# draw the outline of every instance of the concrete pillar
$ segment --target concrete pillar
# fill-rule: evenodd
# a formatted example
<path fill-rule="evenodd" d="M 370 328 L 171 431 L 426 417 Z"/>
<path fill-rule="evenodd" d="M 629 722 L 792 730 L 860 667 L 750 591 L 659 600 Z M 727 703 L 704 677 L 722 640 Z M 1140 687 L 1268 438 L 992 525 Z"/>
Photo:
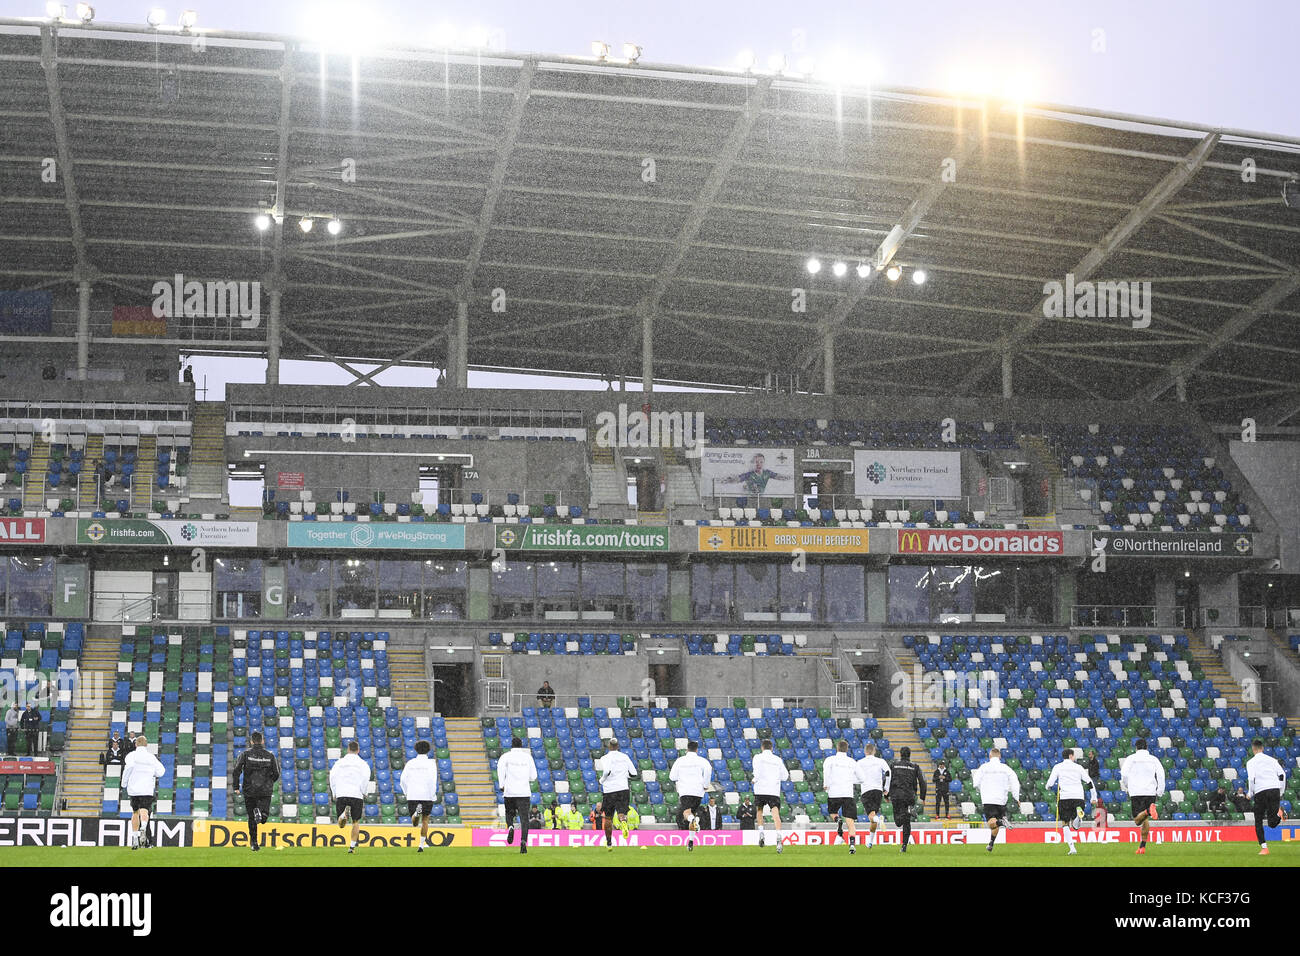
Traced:
<path fill-rule="evenodd" d="M 456 318 L 456 372 L 453 383 L 455 387 L 463 389 L 468 387 L 468 302 L 460 299 L 457 303 Z"/>
<path fill-rule="evenodd" d="M 266 334 L 267 338 L 267 357 L 268 361 L 265 379 L 265 385 L 280 385 L 281 322 L 281 291 L 277 288 L 272 288 L 269 293 L 270 297 Z"/>
<path fill-rule="evenodd" d="M 76 342 L 77 348 L 77 379 L 82 381 L 86 379 L 89 362 L 91 283 L 87 280 L 83 279 L 78 282 L 78 308 Z"/>
<path fill-rule="evenodd" d="M 831 396 L 835 395 L 835 361 L 834 334 L 828 327 L 822 330 L 823 342 L 823 390 L 826 395 Z"/>
<path fill-rule="evenodd" d="M 1009 399 L 1013 397 L 1013 371 L 1012 356 L 1009 351 L 1002 354 L 1002 398 Z"/>
<path fill-rule="evenodd" d="M 1174 572 L 1162 572 L 1156 574 L 1154 584 L 1154 603 L 1156 607 L 1156 625 L 1161 626 L 1191 626 L 1190 621 L 1184 625 L 1178 625 L 1176 621 L 1176 576 Z"/>
<path fill-rule="evenodd" d="M 639 310 L 641 317 L 642 345 L 641 353 L 642 363 L 642 386 L 643 392 L 649 394 L 653 389 L 653 316 L 648 308 L 643 307 Z"/>
<path fill-rule="evenodd" d="M 1184 403 L 1187 401 L 1186 385 L 1186 380 L 1184 376 L 1177 376 L 1175 382 L 1177 402 Z"/>

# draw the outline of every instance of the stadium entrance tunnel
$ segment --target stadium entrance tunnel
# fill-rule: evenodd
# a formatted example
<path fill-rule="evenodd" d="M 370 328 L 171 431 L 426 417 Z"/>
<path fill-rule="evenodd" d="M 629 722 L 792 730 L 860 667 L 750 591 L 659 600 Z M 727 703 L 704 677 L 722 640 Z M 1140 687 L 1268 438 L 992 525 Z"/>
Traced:
<path fill-rule="evenodd" d="M 436 663 L 432 667 L 432 672 L 434 711 L 446 718 L 478 717 L 473 667 L 473 663 L 460 662 Z"/>

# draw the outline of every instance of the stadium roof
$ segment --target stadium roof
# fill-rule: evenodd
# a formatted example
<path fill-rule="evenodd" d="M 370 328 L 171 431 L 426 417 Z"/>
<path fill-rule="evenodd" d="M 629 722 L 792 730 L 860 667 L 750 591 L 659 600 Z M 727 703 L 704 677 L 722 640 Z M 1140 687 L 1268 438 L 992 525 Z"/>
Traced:
<path fill-rule="evenodd" d="M 1300 218 L 1281 202 L 1281 183 L 1300 174 L 1300 140 L 1059 107 L 1014 108 L 918 91 L 841 89 L 797 78 L 563 57 L 394 50 L 362 56 L 323 55 L 306 40 L 209 31 L 197 37 L 116 24 L 54 28 L 40 21 L 0 20 L 0 274 L 9 288 L 53 288 L 85 276 L 120 303 L 146 305 L 159 278 L 258 280 L 282 287 L 281 356 L 447 364 L 448 323 L 466 300 L 469 364 L 636 378 L 643 374 L 643 331 L 650 331 L 655 379 L 759 387 L 767 373 L 801 373 L 804 387 L 823 388 L 823 331 L 835 331 L 834 383 L 838 392 L 1001 395 L 1003 356 L 1008 356 L 1016 394 L 1150 400 L 1174 395 L 1176 380 L 1211 419 L 1255 414 L 1265 426 L 1300 412 Z M 1075 279 L 1151 281 L 1151 327 L 1137 330 L 1127 318 L 1043 318 L 1044 283 Z M 266 349 L 267 326 L 186 334 L 189 350 Z M 855 265 L 892 261 L 930 281 L 859 279 Z M 343 220 L 341 234 L 294 228 L 302 217 Z M 260 211 L 281 211 L 283 223 L 259 234 L 252 219 Z M 41 180 L 43 157 L 59 159 L 58 185 Z M 793 312 L 794 288 L 806 289 L 806 313 Z M 815 277 L 804 268 L 811 255 L 826 265 Z M 838 279 L 828 267 L 840 258 L 850 270 Z M 1243 182 L 1242 161 L 1254 161 L 1253 182 Z"/>

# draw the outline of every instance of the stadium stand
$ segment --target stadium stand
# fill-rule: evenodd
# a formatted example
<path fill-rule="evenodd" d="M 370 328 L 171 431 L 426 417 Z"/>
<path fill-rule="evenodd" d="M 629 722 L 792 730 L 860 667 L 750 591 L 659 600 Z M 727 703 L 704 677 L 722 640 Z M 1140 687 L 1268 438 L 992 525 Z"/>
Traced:
<path fill-rule="evenodd" d="M 47 752 L 57 754 L 64 750 L 84 639 L 84 625 L 80 623 L 26 621 L 0 625 L 0 633 L 4 633 L 3 652 L 0 656 L 0 678 L 6 691 L 11 691 L 19 702 L 35 700 L 43 718 L 42 733 L 47 735 Z M 21 754 L 26 754 L 26 739 L 20 735 L 16 751 Z M 47 681 L 53 681 L 53 687 L 45 687 Z M 10 742 L 6 740 L 6 751 Z"/>
<path fill-rule="evenodd" d="M 282 776 L 272 801 L 272 820 L 329 822 L 334 806 L 328 788 L 328 770 L 351 738 L 358 741 L 362 758 L 371 764 L 375 779 L 366 799 L 365 818 L 378 823 L 410 823 L 397 780 L 404 762 L 414 756 L 416 740 L 430 740 L 439 767 L 440 783 L 434 818 L 450 823 L 460 823 L 458 798 L 443 717 L 402 716 L 392 703 L 387 651 L 389 632 L 234 630 L 232 635 L 231 688 L 232 743 L 235 753 L 247 747 L 247 733 L 262 730 L 268 748 L 278 752 Z M 244 801 L 237 795 L 230 804 L 235 818 L 245 817 Z"/>
<path fill-rule="evenodd" d="M 167 773 L 158 783 L 156 812 L 161 815 L 225 818 L 229 808 L 227 789 L 228 737 L 230 722 L 231 641 L 228 627 L 172 626 L 125 628 L 122 632 L 109 733 L 144 733 Z M 130 804 L 119 787 L 121 766 L 111 765 L 105 768 L 104 815 L 130 815 Z"/>
<path fill-rule="evenodd" d="M 711 707 L 700 697 L 695 708 L 524 708 L 520 717 L 484 718 L 481 723 L 485 746 L 492 770 L 514 735 L 527 742 L 538 768 L 533 804 L 576 804 L 585 818 L 599 798 L 600 788 L 593 762 L 605 753 L 606 740 L 614 738 L 639 768 L 639 777 L 630 781 L 631 797 L 644 823 L 675 821 L 678 796 L 667 776 L 670 766 L 692 740 L 699 745 L 699 753 L 711 762 L 728 823 L 734 823 L 734 808 L 752 791 L 748 776 L 762 739 L 772 739 L 774 751 L 786 761 L 792 779 L 783 785 L 782 799 L 794 807 L 794 821 L 803 825 L 825 821 L 826 793 L 821 789 L 820 762 L 834 751 L 834 740 L 847 739 L 854 759 L 863 757 L 863 744 L 874 741 L 885 759 L 893 759 L 893 751 L 874 717 L 835 718 L 827 708 L 749 708 L 745 699 L 732 699 L 730 707 Z"/>
<path fill-rule="evenodd" d="M 973 673 L 998 680 L 996 698 L 953 704 L 943 716 L 914 717 L 913 723 L 934 759 L 946 758 L 957 780 L 967 781 L 993 745 L 1002 748 L 1007 764 L 1022 775 L 1022 804 L 1013 819 L 1054 820 L 1055 800 L 1042 785 L 1064 746 L 1095 750 L 1102 765 L 1099 794 L 1108 806 L 1120 806 L 1119 762 L 1132 751 L 1132 740 L 1143 736 L 1167 770 L 1167 797 L 1175 821 L 1207 818 L 1206 798 L 1212 783 L 1237 781 L 1254 735 L 1263 738 L 1269 751 L 1300 767 L 1300 740 L 1284 718 L 1245 716 L 1222 696 L 1191 654 L 1187 635 L 1081 635 L 957 635 L 905 636 L 904 641 L 927 671 L 942 672 L 950 680 Z M 962 811 L 970 821 L 980 819 L 975 803 L 965 802 Z M 1300 799 L 1293 781 L 1286 808 Z"/>

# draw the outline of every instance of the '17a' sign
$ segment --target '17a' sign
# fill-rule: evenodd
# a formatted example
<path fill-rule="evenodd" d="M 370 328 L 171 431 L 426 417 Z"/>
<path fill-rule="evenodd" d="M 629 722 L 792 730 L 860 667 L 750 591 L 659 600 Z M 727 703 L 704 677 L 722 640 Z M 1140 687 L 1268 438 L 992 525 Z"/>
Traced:
<path fill-rule="evenodd" d="M 23 544 L 43 543 L 45 539 L 45 519 L 39 518 L 0 518 L 0 544 L 10 543 Z"/>

